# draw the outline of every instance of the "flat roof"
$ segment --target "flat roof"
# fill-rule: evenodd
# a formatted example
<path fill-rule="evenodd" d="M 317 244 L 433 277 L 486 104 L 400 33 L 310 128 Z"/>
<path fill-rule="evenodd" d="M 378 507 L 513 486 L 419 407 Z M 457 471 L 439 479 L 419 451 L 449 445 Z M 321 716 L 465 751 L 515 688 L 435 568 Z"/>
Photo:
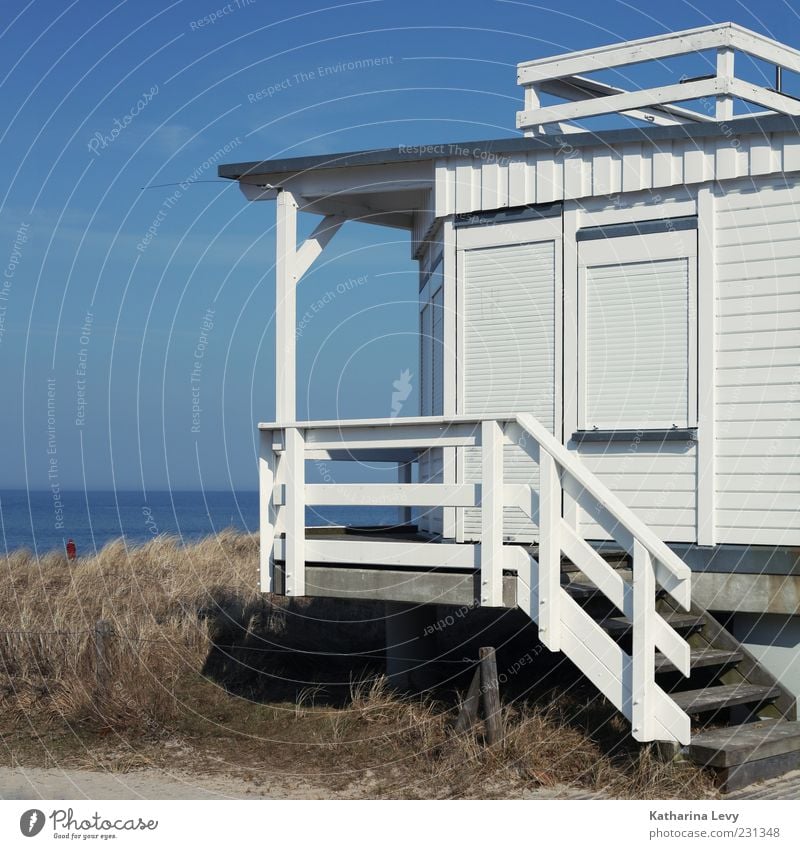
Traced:
<path fill-rule="evenodd" d="M 770 133 L 800 131 L 800 119 L 782 115 L 750 118 L 744 117 L 724 122 L 691 123 L 673 126 L 629 128 L 527 137 L 523 136 L 491 140 L 403 146 L 339 153 L 273 159 L 251 162 L 223 164 L 218 167 L 218 177 L 235 180 L 253 175 L 304 172 L 312 170 L 426 161 L 450 157 L 462 157 L 480 159 L 562 148 L 614 147 L 618 145 L 645 141 L 656 145 L 660 142 L 681 139 L 733 138 L 745 135 L 761 135 Z"/>

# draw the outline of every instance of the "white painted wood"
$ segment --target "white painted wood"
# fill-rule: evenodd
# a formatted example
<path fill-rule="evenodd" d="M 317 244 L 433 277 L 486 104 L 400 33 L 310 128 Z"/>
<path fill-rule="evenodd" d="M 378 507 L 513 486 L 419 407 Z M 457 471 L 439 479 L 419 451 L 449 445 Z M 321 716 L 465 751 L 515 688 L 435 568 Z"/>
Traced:
<path fill-rule="evenodd" d="M 570 452 L 553 438 L 530 414 L 522 413 L 515 417 L 518 424 L 526 431 L 550 454 L 566 475 L 562 475 L 562 486 L 566 487 L 569 481 L 575 497 L 582 501 L 587 496 L 602 505 L 614 518 L 619 534 L 617 540 L 627 548 L 631 544 L 620 538 L 623 530 L 640 541 L 657 561 L 665 567 L 666 572 L 671 573 L 681 585 L 669 590 L 677 602 L 687 609 L 689 604 L 689 585 L 691 578 L 691 569 L 676 555 L 628 508 Z M 580 489 L 586 494 L 578 496 Z M 659 581 L 664 587 L 664 581 L 659 577 Z"/>
<path fill-rule="evenodd" d="M 800 115 L 800 102 L 791 97 L 783 95 L 760 86 L 741 80 L 733 79 L 728 89 L 732 95 L 748 102 L 766 107 L 777 112 L 795 116 Z"/>
<path fill-rule="evenodd" d="M 564 205 L 563 216 L 563 353 L 562 367 L 563 377 L 562 383 L 563 389 L 562 442 L 566 443 L 570 435 L 578 429 L 578 246 L 576 239 L 576 233 L 585 214 L 575 202 L 569 202 Z M 577 530 L 579 522 L 579 512 L 577 503 L 565 492 L 563 504 L 564 519 L 572 528 Z"/>
<path fill-rule="evenodd" d="M 711 49 L 730 43 L 731 38 L 730 31 L 735 25 L 723 23 L 670 33 L 562 54 L 558 56 L 518 63 L 518 81 L 521 85 L 614 67 L 622 67 L 633 64 Z"/>
<path fill-rule="evenodd" d="M 284 553 L 286 564 L 286 596 L 305 596 L 305 509 L 304 432 L 298 428 L 290 427 L 285 430 L 286 449 L 282 464 L 285 468 L 286 504 L 283 510 L 286 516 Z"/>
<path fill-rule="evenodd" d="M 561 550 L 581 571 L 618 609 L 623 615 L 631 617 L 633 613 L 631 588 L 613 568 L 566 522 L 562 522 L 560 533 Z"/>
<path fill-rule="evenodd" d="M 790 233 L 800 232 L 800 187 L 796 178 L 772 175 L 727 185 L 716 201 L 716 265 L 717 269 L 715 418 L 717 441 L 715 495 L 718 543 L 753 545 L 797 545 L 800 539 L 797 517 L 800 507 L 795 459 L 800 453 L 800 396 L 797 391 L 800 342 L 800 309 L 796 299 L 800 244 Z"/>
<path fill-rule="evenodd" d="M 328 539 L 324 537 L 310 537 L 306 542 L 306 557 L 309 562 L 371 566 L 456 569 L 477 571 L 480 567 L 480 545 L 467 545 L 451 543 L 433 543 Z M 523 548 L 505 545 L 502 554 L 504 558 L 502 568 L 513 571 L 526 567 L 529 556 Z M 276 540 L 276 559 L 281 560 L 285 557 L 285 540 Z"/>
<path fill-rule="evenodd" d="M 572 121 L 594 116 L 645 108 L 681 100 L 691 100 L 728 94 L 733 84 L 732 80 L 716 78 L 627 92 L 600 98 L 550 106 L 531 111 L 520 111 L 517 116 L 517 127 L 523 130 L 532 126 L 555 121 Z M 751 97 L 761 94 L 757 91 L 751 91 Z M 780 100 L 788 99 L 783 96 Z"/>
<path fill-rule="evenodd" d="M 560 650 L 561 610 L 563 591 L 560 586 L 561 570 L 561 488 L 558 469 L 554 460 L 548 452 L 540 449 L 539 509 L 540 521 L 539 550 L 538 558 L 539 566 L 539 630 L 540 640 L 552 651 Z"/>
<path fill-rule="evenodd" d="M 427 483 L 387 484 L 367 483 L 343 484 L 305 484 L 305 497 L 307 505 L 368 506 L 406 506 L 429 507 L 452 506 L 475 506 L 480 503 L 480 486 L 473 484 L 449 484 Z"/>
<path fill-rule="evenodd" d="M 328 215 L 323 218 L 297 251 L 295 259 L 294 275 L 297 283 L 307 272 L 313 263 L 321 254 L 326 246 L 341 227 L 345 220 L 343 216 Z"/>
<path fill-rule="evenodd" d="M 642 741 L 652 740 L 654 731 L 652 705 L 654 681 L 655 635 L 655 596 L 656 586 L 655 575 L 650 552 L 635 538 L 633 560 L 633 596 L 632 667 L 632 733 L 635 739 Z"/>
<path fill-rule="evenodd" d="M 625 89 L 585 77 L 573 75 L 555 79 L 545 80 L 538 86 L 545 93 L 572 101 L 584 100 L 625 93 Z M 709 122 L 711 118 L 693 110 L 671 105 L 659 107 L 621 111 L 622 115 L 644 121 L 653 126 L 672 126 L 695 122 Z M 524 111 L 533 111 L 540 106 L 529 104 L 526 99 Z M 537 86 L 525 87 L 526 94 L 529 89 Z"/>
<path fill-rule="evenodd" d="M 274 582 L 274 549 L 275 527 L 275 508 L 272 498 L 277 460 L 272 448 L 272 433 L 268 431 L 259 431 L 259 533 L 260 537 L 259 551 L 260 590 L 265 593 L 273 592 Z"/>
<path fill-rule="evenodd" d="M 451 416 L 457 414 L 457 365 L 456 361 L 457 341 L 457 311 L 456 254 L 455 231 L 452 218 L 448 217 L 442 224 L 443 269 L 443 331 L 442 335 L 443 357 L 442 377 L 443 387 L 442 411 L 445 416 Z M 453 484 L 457 482 L 456 449 L 450 447 L 442 448 L 442 481 L 446 484 Z M 455 539 L 457 532 L 457 510 L 446 507 L 442 512 L 442 534 L 445 539 Z"/>
<path fill-rule="evenodd" d="M 276 407 L 276 418 L 278 422 L 287 423 L 296 419 L 296 289 L 297 277 L 295 264 L 296 252 L 297 203 L 291 192 L 283 190 L 278 194 L 276 209 Z"/>
<path fill-rule="evenodd" d="M 716 252 L 715 199 L 713 186 L 702 186 L 698 191 L 698 269 L 697 324 L 702 330 L 697 337 L 698 436 L 697 457 L 697 542 L 701 545 L 714 545 L 716 541 L 715 506 L 716 418 L 716 305 L 717 297 L 716 274 Z"/>
<path fill-rule="evenodd" d="M 734 70 L 735 52 L 730 46 L 717 49 L 716 70 L 717 76 L 732 80 L 735 75 Z M 715 112 L 715 116 L 718 121 L 730 121 L 734 116 L 734 99 L 730 94 L 718 96 L 716 100 Z"/>
<path fill-rule="evenodd" d="M 503 522 L 503 436 L 500 424 L 495 421 L 487 421 L 482 423 L 481 448 L 482 480 L 480 501 L 481 523 L 481 541 L 480 545 L 481 557 L 481 604 L 485 606 L 502 607 Z"/>

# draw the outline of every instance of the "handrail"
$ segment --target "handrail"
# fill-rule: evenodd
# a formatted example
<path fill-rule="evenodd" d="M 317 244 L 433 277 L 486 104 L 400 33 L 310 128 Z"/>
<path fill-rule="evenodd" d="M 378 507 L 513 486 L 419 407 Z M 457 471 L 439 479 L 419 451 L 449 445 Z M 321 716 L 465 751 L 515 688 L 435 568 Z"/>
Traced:
<path fill-rule="evenodd" d="M 690 604 L 690 590 L 688 586 L 692 573 L 690 568 L 629 508 L 585 466 L 546 430 L 531 414 L 521 413 L 514 418 L 521 428 L 532 436 L 535 441 L 584 489 L 596 500 L 648 550 L 650 554 L 666 567 L 684 587 L 684 591 L 673 597 L 688 611 Z"/>
<path fill-rule="evenodd" d="M 553 651 L 564 651 L 631 721 L 634 737 L 640 740 L 668 739 L 688 742 L 689 718 L 655 682 L 655 651 L 659 651 L 685 676 L 691 671 L 689 645 L 658 612 L 656 605 L 657 582 L 682 606 L 689 610 L 691 570 L 645 523 L 529 413 L 503 415 L 401 418 L 261 425 L 261 588 L 271 589 L 276 558 L 284 563 L 285 595 L 305 595 L 306 562 L 417 566 L 476 570 L 480 584 L 480 604 L 504 607 L 503 570 L 517 574 L 517 603 L 538 625 L 540 641 Z M 307 505 L 366 504 L 458 509 L 480 506 L 480 541 L 467 545 L 446 539 L 433 546 L 411 541 L 306 540 L 304 516 Z M 312 483 L 305 480 L 304 460 L 380 451 L 384 456 L 402 448 L 397 483 Z M 561 587 L 561 555 L 566 555 L 632 622 L 632 650 L 629 655 Z M 411 482 L 409 460 L 442 445 L 480 452 L 480 476 L 468 483 Z M 633 556 L 633 580 L 625 581 L 593 548 L 563 514 L 562 495 L 566 491 L 586 510 L 598 508 L 600 524 Z M 503 535 L 505 511 L 511 507 L 520 508 L 538 528 L 539 549 L 535 560 L 527 548 L 505 544 Z M 504 446 L 515 444 L 530 452 L 539 465 L 539 484 L 505 482 Z"/>

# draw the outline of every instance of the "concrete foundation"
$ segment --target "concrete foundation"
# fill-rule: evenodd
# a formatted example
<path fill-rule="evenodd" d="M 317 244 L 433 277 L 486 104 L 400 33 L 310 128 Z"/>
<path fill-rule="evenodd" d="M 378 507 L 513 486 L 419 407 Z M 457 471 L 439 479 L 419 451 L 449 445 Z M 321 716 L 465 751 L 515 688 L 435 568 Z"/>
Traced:
<path fill-rule="evenodd" d="M 750 614 L 737 612 L 733 618 L 732 629 L 734 635 L 783 686 L 797 697 L 800 697 L 800 616 L 788 616 L 773 614 Z"/>
<path fill-rule="evenodd" d="M 436 670 L 432 663 L 438 656 L 436 632 L 437 605 L 411 605 L 401 602 L 386 602 L 385 624 L 386 644 L 386 673 L 391 685 L 404 691 L 421 692 L 436 684 Z"/>

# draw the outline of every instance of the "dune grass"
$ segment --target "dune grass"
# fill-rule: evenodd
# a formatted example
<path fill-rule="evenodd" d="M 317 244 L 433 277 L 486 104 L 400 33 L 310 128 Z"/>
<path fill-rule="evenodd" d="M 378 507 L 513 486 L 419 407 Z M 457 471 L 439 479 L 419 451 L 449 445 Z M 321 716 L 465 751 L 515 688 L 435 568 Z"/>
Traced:
<path fill-rule="evenodd" d="M 228 531 L 187 546 L 165 537 L 131 549 L 118 540 L 95 555 L 71 563 L 55 552 L 39 559 L 21 550 L 5 558 L 0 589 L 0 725 L 8 747 L 11 737 L 64 739 L 67 730 L 86 752 L 110 738 L 126 741 L 127 763 L 133 768 L 140 752 L 174 751 L 185 743 L 194 750 L 193 763 L 237 768 L 310 775 L 324 785 L 352 795 L 425 798 L 499 797 L 565 785 L 614 797 L 697 798 L 714 794 L 707 776 L 685 763 L 665 763 L 631 740 L 623 720 L 579 678 L 545 652 L 504 690 L 503 741 L 489 749 L 483 743 L 480 726 L 467 735 L 454 732 L 455 716 L 471 671 L 457 667 L 438 689 L 418 697 L 399 696 L 382 675 L 382 606 L 326 600 L 293 600 L 265 596 L 257 591 L 258 545 L 254 537 Z M 99 620 L 109 622 L 114 634 L 108 641 L 108 675 L 98 678 L 93 629 Z M 449 635 L 470 630 L 484 611 L 473 611 Z"/>

